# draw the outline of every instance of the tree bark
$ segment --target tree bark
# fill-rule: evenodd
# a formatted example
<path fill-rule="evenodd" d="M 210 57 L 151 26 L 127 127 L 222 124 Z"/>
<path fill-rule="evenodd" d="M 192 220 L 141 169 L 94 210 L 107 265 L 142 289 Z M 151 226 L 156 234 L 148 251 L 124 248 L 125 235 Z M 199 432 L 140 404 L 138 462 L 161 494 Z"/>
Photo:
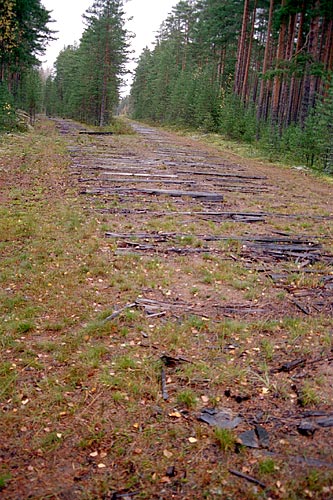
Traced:
<path fill-rule="evenodd" d="M 318 62 L 320 55 L 319 49 L 320 31 L 320 19 L 319 14 L 312 19 L 310 31 L 309 48 L 309 52 L 312 59 L 312 63 Z M 309 109 L 313 108 L 315 104 L 317 86 L 319 82 L 319 77 L 313 74 L 310 75 L 309 100 L 309 104 L 308 102 Z M 320 4 L 320 0 L 317 0 L 315 6 L 315 10 L 319 10 Z"/>
<path fill-rule="evenodd" d="M 279 129 L 281 133 L 284 126 L 287 125 L 288 119 L 288 95 L 291 89 L 290 90 L 291 85 L 288 78 L 284 78 L 281 85 L 281 100 L 279 120 Z M 289 19 L 288 29 L 285 58 L 289 65 L 291 61 L 293 53 L 295 36 L 296 18 L 296 14 L 292 14 Z"/>
<path fill-rule="evenodd" d="M 257 116 L 258 121 L 265 116 L 264 109 L 264 103 L 267 98 L 267 82 L 265 81 L 265 77 L 268 68 L 270 55 L 271 45 L 272 18 L 273 16 L 274 0 L 270 0 L 269 15 L 268 20 L 266 40 L 262 72 L 262 75 L 260 87 L 259 101 L 258 105 Z"/>
<path fill-rule="evenodd" d="M 251 59 L 253 41 L 253 37 L 256 17 L 257 0 L 254 1 L 254 6 L 252 15 L 252 19 L 250 36 L 247 51 L 246 63 L 244 71 L 242 88 L 241 95 L 244 102 L 248 102 L 248 81 L 249 71 Z"/>
<path fill-rule="evenodd" d="M 244 56 L 246 48 L 247 28 L 248 21 L 249 15 L 249 0 L 244 0 L 244 5 L 241 34 L 239 41 L 237 57 L 235 76 L 235 83 L 234 90 L 237 95 L 240 95 L 241 91 L 242 81 L 242 76 L 244 73 L 244 64 L 245 58 Z"/>
<path fill-rule="evenodd" d="M 278 122 L 279 116 L 279 109 L 281 90 L 282 76 L 278 74 L 274 78 L 273 86 L 272 105 L 272 123 L 275 124 Z M 277 51 L 276 64 L 275 68 L 277 72 L 280 68 L 281 64 L 285 57 L 285 46 L 286 26 L 286 22 L 283 18 L 280 28 Z M 286 0 L 281 0 L 281 7 L 284 7 L 286 3 Z"/>

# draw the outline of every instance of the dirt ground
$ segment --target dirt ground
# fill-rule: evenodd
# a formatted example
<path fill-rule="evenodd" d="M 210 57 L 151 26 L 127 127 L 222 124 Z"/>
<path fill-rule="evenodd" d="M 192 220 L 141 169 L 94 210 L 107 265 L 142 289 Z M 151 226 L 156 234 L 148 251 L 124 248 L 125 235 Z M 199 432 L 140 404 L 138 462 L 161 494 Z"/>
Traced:
<path fill-rule="evenodd" d="M 10 137 L 0 144 L 1 215 L 2 297 L 0 396 L 2 435 L 0 450 L 0 497 L 6 499 L 270 499 L 333 499 L 333 343 L 333 231 L 332 182 L 305 171 L 242 158 L 191 138 L 132 122 L 133 135 L 86 134 L 87 128 L 66 120 L 43 122 L 31 137 Z"/>

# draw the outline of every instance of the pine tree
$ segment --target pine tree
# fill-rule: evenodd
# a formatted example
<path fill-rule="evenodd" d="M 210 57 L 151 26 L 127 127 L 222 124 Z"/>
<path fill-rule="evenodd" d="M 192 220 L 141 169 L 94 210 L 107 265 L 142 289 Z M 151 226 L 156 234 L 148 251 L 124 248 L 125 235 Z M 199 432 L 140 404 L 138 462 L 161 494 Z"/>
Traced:
<path fill-rule="evenodd" d="M 27 83 L 34 73 L 34 68 L 39 66 L 38 56 L 44 53 L 46 44 L 53 38 L 53 33 L 48 26 L 50 20 L 50 14 L 42 5 L 40 0 L 1 0 L 0 5 L 0 79 L 2 96 L 7 95 L 7 100 L 14 109 L 16 107 L 29 99 L 31 104 L 32 95 L 31 93 L 33 86 Z M 24 86 L 30 93 L 29 97 L 23 98 Z M 31 115 L 33 120 L 35 104 L 30 106 Z"/>
<path fill-rule="evenodd" d="M 87 26 L 83 34 L 79 46 L 69 46 L 59 54 L 55 66 L 54 84 L 56 89 L 57 103 L 56 108 L 58 114 L 97 125 L 103 126 L 109 123 L 119 99 L 119 90 L 122 76 L 125 72 L 124 66 L 128 56 L 128 34 L 124 26 L 124 13 L 122 8 L 123 2 L 119 0 L 97 0 L 85 13 L 84 18 Z"/>
<path fill-rule="evenodd" d="M 121 77 L 125 73 L 124 66 L 127 59 L 128 49 L 128 34 L 124 27 L 124 19 L 123 2 L 119 0 L 96 0 L 91 8 L 86 12 L 85 17 L 88 27 L 85 34 L 88 39 L 88 43 L 82 44 L 82 48 L 91 49 L 98 56 L 94 61 L 94 67 L 96 76 L 95 81 L 97 88 L 97 92 L 96 97 L 98 101 L 97 119 L 100 126 L 108 123 L 110 119 L 110 114 L 118 102 Z M 96 60 L 98 63 L 96 67 Z"/>

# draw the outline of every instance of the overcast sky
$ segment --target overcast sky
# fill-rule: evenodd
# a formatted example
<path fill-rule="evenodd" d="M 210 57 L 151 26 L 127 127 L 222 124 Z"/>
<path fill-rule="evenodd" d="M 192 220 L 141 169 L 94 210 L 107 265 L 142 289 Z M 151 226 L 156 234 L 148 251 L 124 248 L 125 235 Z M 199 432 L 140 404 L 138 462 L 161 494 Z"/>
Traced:
<path fill-rule="evenodd" d="M 43 67 L 52 67 L 60 51 L 66 46 L 72 44 L 80 39 L 84 26 L 82 22 L 82 14 L 93 4 L 93 0 L 42 0 L 42 3 L 47 9 L 52 11 L 51 17 L 57 22 L 51 24 L 52 29 L 57 30 L 57 34 L 58 40 L 49 44 L 45 55 L 43 59 Z M 127 18 L 133 17 L 132 21 L 128 21 L 126 26 L 129 31 L 133 32 L 136 36 L 132 41 L 132 47 L 134 51 L 133 58 L 138 57 L 145 46 L 151 47 L 157 31 L 163 21 L 171 11 L 172 7 L 178 3 L 178 0 L 128 0 L 124 6 Z M 130 69 L 134 69 L 134 64 L 130 64 Z"/>

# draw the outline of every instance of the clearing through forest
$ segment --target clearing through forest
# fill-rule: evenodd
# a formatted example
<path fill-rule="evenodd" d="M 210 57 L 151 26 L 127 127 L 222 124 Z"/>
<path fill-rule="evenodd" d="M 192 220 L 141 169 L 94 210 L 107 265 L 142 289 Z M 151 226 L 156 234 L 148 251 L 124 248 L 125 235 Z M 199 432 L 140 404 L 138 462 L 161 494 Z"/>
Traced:
<path fill-rule="evenodd" d="M 193 139 L 132 122 L 133 135 L 98 134 L 73 122 L 59 119 L 41 124 L 31 144 L 26 136 L 10 138 L 1 163 L 3 228 L 5 237 L 1 247 L 6 270 L 2 273 L 3 319 L 0 330 L 4 352 L 1 368 L 1 413 L 5 429 L 0 457 L 4 499 L 100 499 L 132 498 L 181 499 L 333 498 L 333 391 L 332 387 L 333 237 L 332 183 L 305 172 L 243 159 Z"/>

